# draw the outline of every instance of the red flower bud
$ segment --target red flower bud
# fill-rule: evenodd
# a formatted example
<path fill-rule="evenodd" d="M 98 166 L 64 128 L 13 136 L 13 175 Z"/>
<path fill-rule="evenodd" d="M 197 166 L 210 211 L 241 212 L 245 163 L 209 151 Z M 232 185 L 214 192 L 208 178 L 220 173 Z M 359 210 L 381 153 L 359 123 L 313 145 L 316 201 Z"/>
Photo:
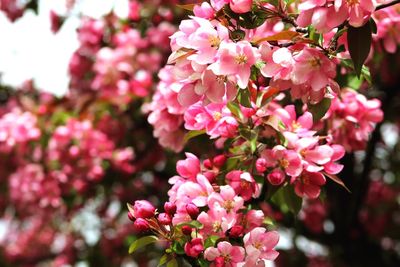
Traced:
<path fill-rule="evenodd" d="M 208 169 L 212 169 L 213 168 L 213 164 L 210 159 L 207 159 L 203 161 L 203 163 L 204 167 Z"/>
<path fill-rule="evenodd" d="M 263 158 L 259 158 L 258 160 L 257 158 L 256 164 L 256 168 L 257 172 L 262 173 L 266 171 L 267 168 L 266 164 L 267 166 L 266 160 Z"/>
<path fill-rule="evenodd" d="M 215 157 L 214 156 L 213 163 L 216 167 L 220 168 L 225 164 L 226 160 L 226 156 L 224 155 L 219 155 Z"/>
<path fill-rule="evenodd" d="M 242 236 L 244 231 L 244 227 L 241 225 L 234 225 L 229 231 L 229 236 L 232 238 L 238 238 Z"/>
<path fill-rule="evenodd" d="M 135 218 L 150 218 L 154 216 L 155 211 L 155 207 L 149 202 L 145 200 L 137 200 L 139 201 L 135 201 L 133 208 L 133 214 Z"/>
<path fill-rule="evenodd" d="M 192 203 L 190 203 L 186 205 L 186 210 L 189 215 L 193 220 L 196 219 L 200 212 L 198 207 Z"/>
<path fill-rule="evenodd" d="M 204 248 L 203 244 L 203 240 L 200 238 L 195 238 L 185 244 L 184 249 L 185 253 L 190 257 L 196 258 L 200 255 L 199 254 L 203 252 Z"/>
<path fill-rule="evenodd" d="M 202 174 L 208 179 L 210 183 L 214 183 L 216 181 L 216 177 L 215 173 L 211 171 L 208 171 Z"/>
<path fill-rule="evenodd" d="M 150 228 L 148 223 L 145 219 L 141 218 L 137 218 L 133 225 L 135 232 L 140 233 L 142 233 L 148 231 Z"/>
<path fill-rule="evenodd" d="M 172 220 L 170 215 L 166 213 L 160 213 L 158 216 L 158 220 L 161 224 L 165 225 L 169 225 L 172 221 Z"/>
<path fill-rule="evenodd" d="M 167 202 L 164 204 L 164 208 L 165 212 L 169 214 L 170 215 L 174 215 L 176 212 L 177 208 L 175 203 L 170 202 Z"/>
<path fill-rule="evenodd" d="M 185 235 L 191 235 L 192 231 L 192 227 L 188 226 L 189 225 L 185 225 L 183 226 L 182 227 L 182 233 Z"/>

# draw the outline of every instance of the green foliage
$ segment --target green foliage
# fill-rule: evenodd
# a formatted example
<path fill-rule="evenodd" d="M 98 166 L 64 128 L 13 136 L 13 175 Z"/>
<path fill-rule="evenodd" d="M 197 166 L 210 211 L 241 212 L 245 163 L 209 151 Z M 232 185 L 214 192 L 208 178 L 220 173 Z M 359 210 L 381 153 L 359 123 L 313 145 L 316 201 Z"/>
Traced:
<path fill-rule="evenodd" d="M 152 235 L 151 236 L 147 236 L 140 238 L 136 240 L 131 244 L 129 248 L 129 252 L 130 254 L 136 251 L 136 250 L 148 245 L 152 243 L 154 243 L 160 239 L 156 236 Z"/>

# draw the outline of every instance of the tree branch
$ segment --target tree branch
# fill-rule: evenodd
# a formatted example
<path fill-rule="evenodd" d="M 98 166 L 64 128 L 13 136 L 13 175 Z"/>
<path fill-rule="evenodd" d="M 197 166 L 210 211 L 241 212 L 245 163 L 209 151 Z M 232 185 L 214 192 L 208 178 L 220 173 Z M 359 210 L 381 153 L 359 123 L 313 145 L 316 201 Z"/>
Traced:
<path fill-rule="evenodd" d="M 387 7 L 389 7 L 393 5 L 395 5 L 399 3 L 400 3 L 400 0 L 396 0 L 394 1 L 393 1 L 389 3 L 383 4 L 376 7 L 375 11 L 377 11 L 383 9 Z"/>

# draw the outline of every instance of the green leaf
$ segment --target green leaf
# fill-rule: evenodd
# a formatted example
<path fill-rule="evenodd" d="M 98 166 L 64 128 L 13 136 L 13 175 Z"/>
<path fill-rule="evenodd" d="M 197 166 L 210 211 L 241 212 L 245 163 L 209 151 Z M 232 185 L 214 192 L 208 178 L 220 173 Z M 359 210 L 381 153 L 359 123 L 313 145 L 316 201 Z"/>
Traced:
<path fill-rule="evenodd" d="M 200 229 L 204 228 L 203 227 L 203 223 L 202 225 L 199 221 L 193 220 L 194 221 L 182 223 L 177 226 L 178 228 L 182 228 L 184 226 L 189 226 L 193 228 Z"/>
<path fill-rule="evenodd" d="M 166 267 L 178 267 L 178 263 L 176 259 L 174 258 L 173 258 L 167 263 Z"/>
<path fill-rule="evenodd" d="M 131 254 L 132 253 L 138 249 L 148 245 L 152 243 L 154 243 L 160 239 L 156 236 L 152 236 L 154 235 L 150 236 L 146 236 L 139 239 L 138 239 L 131 244 L 129 248 L 129 254 Z"/>
<path fill-rule="evenodd" d="M 349 25 L 347 36 L 348 45 L 355 72 L 356 72 L 357 76 L 361 76 L 361 70 L 364 63 L 367 58 L 370 51 L 372 39 L 371 23 L 369 20 L 365 25 L 356 28 Z"/>
<path fill-rule="evenodd" d="M 280 207 L 282 211 L 286 213 L 287 212 L 289 211 L 295 215 L 297 215 L 300 210 L 302 206 L 302 198 L 299 197 L 295 194 L 293 186 L 285 186 L 283 187 L 282 187 L 272 196 L 271 201 Z"/>
<path fill-rule="evenodd" d="M 287 204 L 290 211 L 295 215 L 297 215 L 299 212 L 302 206 L 302 203 L 303 199 L 299 197 L 295 194 L 293 186 L 286 186 L 283 188 L 284 194 L 284 199 Z"/>
<path fill-rule="evenodd" d="M 205 240 L 204 247 L 206 248 L 210 247 L 214 247 L 216 243 L 220 237 L 221 236 L 212 235 L 210 236 Z"/>
<path fill-rule="evenodd" d="M 185 144 L 187 142 L 191 139 L 198 136 L 206 133 L 206 131 L 204 130 L 192 130 L 185 134 L 184 139 Z"/>
<path fill-rule="evenodd" d="M 172 245 L 171 247 L 173 251 L 177 254 L 181 255 L 185 254 L 185 253 L 184 249 L 183 244 L 179 243 L 181 242 L 175 241 Z"/>
<path fill-rule="evenodd" d="M 238 99 L 241 105 L 245 107 L 251 108 L 252 107 L 251 104 L 250 96 L 250 92 L 247 88 L 245 89 L 240 89 L 238 96 Z"/>
<path fill-rule="evenodd" d="M 230 31 L 230 36 L 233 41 L 237 41 L 236 42 L 244 39 L 246 33 L 242 30 L 238 29 L 239 30 L 235 30 L 231 32 Z"/>
<path fill-rule="evenodd" d="M 233 115 L 234 115 L 242 121 L 243 121 L 244 117 L 244 116 L 238 104 L 234 102 L 228 102 L 227 105 L 228 109 L 230 110 Z"/>
<path fill-rule="evenodd" d="M 308 110 L 312 113 L 314 122 L 318 121 L 322 118 L 323 118 L 326 113 L 329 109 L 331 104 L 331 99 L 327 98 L 325 98 L 315 105 L 311 104 L 308 105 Z"/>
<path fill-rule="evenodd" d="M 163 265 L 168 261 L 169 257 L 169 256 L 168 254 L 164 254 L 160 259 L 157 267 L 159 267 Z"/>

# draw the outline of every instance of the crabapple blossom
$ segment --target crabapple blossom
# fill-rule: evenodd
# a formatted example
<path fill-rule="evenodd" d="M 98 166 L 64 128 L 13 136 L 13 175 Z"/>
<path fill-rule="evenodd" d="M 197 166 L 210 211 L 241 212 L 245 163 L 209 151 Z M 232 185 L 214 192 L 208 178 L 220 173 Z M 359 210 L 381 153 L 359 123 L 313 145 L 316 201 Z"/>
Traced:
<path fill-rule="evenodd" d="M 244 248 L 239 246 L 234 246 L 228 242 L 227 241 L 223 241 L 218 243 L 217 248 L 213 247 L 207 248 L 204 253 L 205 257 L 208 261 L 213 261 L 222 256 L 224 263 L 223 267 L 224 266 L 235 266 L 240 262 L 244 261 L 245 252 Z"/>

